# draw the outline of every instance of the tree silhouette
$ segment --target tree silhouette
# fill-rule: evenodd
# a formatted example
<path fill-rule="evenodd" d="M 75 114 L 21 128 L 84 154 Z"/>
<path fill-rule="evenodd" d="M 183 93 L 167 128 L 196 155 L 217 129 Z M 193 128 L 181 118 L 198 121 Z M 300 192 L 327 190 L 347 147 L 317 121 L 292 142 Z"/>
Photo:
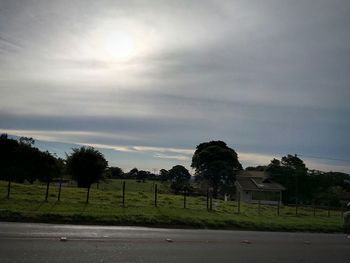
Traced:
<path fill-rule="evenodd" d="M 87 194 L 87 198 L 86 202 L 90 201 L 89 200 L 89 195 L 91 184 L 99 181 L 103 175 L 108 165 L 108 163 L 104 157 L 102 153 L 92 147 L 83 147 L 79 148 L 74 148 L 72 154 L 67 157 L 66 164 L 68 172 L 71 174 L 73 180 L 76 180 L 78 184 L 78 187 L 83 187 L 88 189 Z"/>
<path fill-rule="evenodd" d="M 242 165 L 239 163 L 237 154 L 234 150 L 227 146 L 225 142 L 221 141 L 210 141 L 198 145 L 192 159 L 191 167 L 195 168 L 197 180 L 206 182 L 209 186 L 213 188 L 213 194 L 214 198 L 217 198 L 218 192 L 221 186 L 225 186 L 225 187 L 234 185 L 235 179 L 235 174 L 237 170 L 242 170 Z"/>

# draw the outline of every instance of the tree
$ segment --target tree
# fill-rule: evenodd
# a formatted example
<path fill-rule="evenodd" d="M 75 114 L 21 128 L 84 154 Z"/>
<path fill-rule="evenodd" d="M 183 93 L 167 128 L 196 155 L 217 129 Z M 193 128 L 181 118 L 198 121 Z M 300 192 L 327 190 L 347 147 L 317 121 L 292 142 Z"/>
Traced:
<path fill-rule="evenodd" d="M 196 150 L 192 158 L 192 162 L 191 167 L 195 169 L 196 175 L 197 180 L 206 182 L 209 186 L 213 188 L 213 194 L 214 198 L 217 198 L 218 192 L 221 188 L 230 186 L 234 185 L 236 172 L 243 169 L 241 164 L 239 163 L 237 154 L 234 150 L 227 146 L 225 142 L 221 141 L 209 141 L 211 142 L 200 143 L 196 148 Z"/>
<path fill-rule="evenodd" d="M 46 195 L 46 199 L 47 201 L 50 180 L 54 177 L 60 174 L 61 170 L 63 167 L 59 160 L 48 152 L 43 152 L 33 146 L 35 142 L 33 138 L 21 137 L 19 141 L 9 138 L 5 133 L 0 136 L 0 172 L 1 176 L 0 179 L 5 179 L 9 181 L 8 188 L 8 195 L 9 197 L 11 181 L 14 181 L 22 183 L 26 180 L 31 184 L 38 179 L 47 182 Z"/>
<path fill-rule="evenodd" d="M 165 169 L 161 169 L 159 172 L 159 179 L 162 181 L 167 181 L 169 178 L 169 172 Z"/>
<path fill-rule="evenodd" d="M 307 168 L 304 162 L 296 155 L 289 155 L 282 157 L 281 161 L 273 159 L 266 169 L 271 175 L 272 179 L 286 187 L 283 196 L 283 202 L 293 202 L 297 203 L 301 199 L 305 201 L 306 200 L 310 199 L 311 190 L 310 189 L 310 182 L 307 176 Z"/>
<path fill-rule="evenodd" d="M 0 179 L 3 180 L 8 180 L 13 179 L 14 169 L 18 166 L 18 162 L 16 157 L 19 144 L 16 140 L 8 138 L 7 134 L 1 134 L 0 139 Z"/>
<path fill-rule="evenodd" d="M 86 202 L 88 202 L 89 196 L 90 188 L 93 183 L 98 182 L 103 175 L 108 165 L 108 163 L 104 157 L 102 153 L 92 147 L 82 147 L 80 148 L 74 148 L 72 154 L 67 157 L 66 164 L 68 172 L 71 174 L 73 180 L 76 180 L 78 184 L 78 187 L 83 187 L 88 189 L 87 194 L 87 198 Z"/>
<path fill-rule="evenodd" d="M 37 179 L 47 182 L 48 176 L 53 177 L 58 172 L 57 159 L 48 152 L 43 152 L 33 146 L 35 142 L 32 138 L 21 137 L 19 141 L 9 138 L 4 134 L 0 136 L 0 169 L 1 179 L 9 179 L 10 175 L 12 180 L 19 182 L 23 182 L 26 180 L 32 184 Z"/>
<path fill-rule="evenodd" d="M 340 193 L 346 191 L 350 191 L 350 184 L 345 182 L 350 179 L 350 175 L 345 173 L 337 172 L 324 172 L 316 170 L 308 170 L 308 180 L 310 181 L 310 185 L 312 185 L 311 192 L 312 198 L 319 204 L 326 205 L 330 202 L 332 206 L 340 206 Z"/>
<path fill-rule="evenodd" d="M 184 166 L 180 165 L 176 165 L 169 170 L 167 175 L 171 183 L 170 187 L 176 194 L 183 190 L 187 190 L 189 187 L 189 181 L 191 177 L 190 173 L 189 172 Z"/>
<path fill-rule="evenodd" d="M 19 142 L 22 144 L 30 145 L 34 145 L 35 144 L 35 140 L 31 137 L 20 137 Z"/>
<path fill-rule="evenodd" d="M 136 168 L 131 169 L 128 173 L 128 177 L 134 179 L 136 179 L 138 176 L 139 170 Z"/>
<path fill-rule="evenodd" d="M 107 177 L 116 179 L 119 178 L 119 179 L 124 177 L 124 173 L 122 169 L 119 167 L 109 167 L 107 172 L 108 176 Z"/>
<path fill-rule="evenodd" d="M 46 193 L 45 198 L 46 202 L 48 200 L 49 188 L 50 183 L 53 178 L 56 178 L 61 175 L 63 168 L 64 164 L 62 159 L 56 158 L 51 154 L 47 151 L 45 152 L 40 152 L 40 164 L 38 174 L 35 176 L 41 181 L 47 182 L 46 183 L 47 187 L 46 188 Z"/>
<path fill-rule="evenodd" d="M 145 181 L 146 179 L 150 178 L 151 174 L 149 171 L 139 170 L 136 177 L 138 181 L 146 182 Z"/>

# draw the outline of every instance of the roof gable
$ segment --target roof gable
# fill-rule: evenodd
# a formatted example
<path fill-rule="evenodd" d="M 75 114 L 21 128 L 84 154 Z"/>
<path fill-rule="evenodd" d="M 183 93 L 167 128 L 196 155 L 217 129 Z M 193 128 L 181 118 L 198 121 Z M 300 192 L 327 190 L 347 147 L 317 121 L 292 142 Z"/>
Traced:
<path fill-rule="evenodd" d="M 270 177 L 270 174 L 268 172 L 262 171 L 252 171 L 242 170 L 244 171 L 239 171 L 238 176 L 251 177 L 261 177 L 266 178 Z"/>
<path fill-rule="evenodd" d="M 268 173 L 259 171 L 242 171 L 238 174 L 237 178 L 237 182 L 241 187 L 243 190 L 258 191 L 278 191 L 285 190 L 285 188 L 280 184 L 271 180 Z"/>

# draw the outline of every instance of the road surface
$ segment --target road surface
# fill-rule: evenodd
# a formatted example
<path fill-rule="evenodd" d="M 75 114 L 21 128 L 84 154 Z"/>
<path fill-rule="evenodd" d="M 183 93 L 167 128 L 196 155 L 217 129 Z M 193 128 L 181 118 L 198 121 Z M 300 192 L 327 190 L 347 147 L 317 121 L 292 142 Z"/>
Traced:
<path fill-rule="evenodd" d="M 268 232 L 240 231 L 160 229 L 154 228 L 93 226 L 16 223 L 10 223 L 0 222 L 0 263 L 15 262 L 44 263 L 51 262 L 114 262 L 149 263 L 198 262 L 202 263 L 249 262 L 315 262 L 319 263 L 326 262 L 350 262 L 350 241 L 344 234 L 323 234 Z"/>

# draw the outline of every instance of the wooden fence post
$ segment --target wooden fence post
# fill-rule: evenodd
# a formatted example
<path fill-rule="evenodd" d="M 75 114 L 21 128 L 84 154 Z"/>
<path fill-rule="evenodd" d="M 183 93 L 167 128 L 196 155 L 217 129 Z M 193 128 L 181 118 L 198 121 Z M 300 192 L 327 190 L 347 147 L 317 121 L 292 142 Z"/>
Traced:
<path fill-rule="evenodd" d="M 212 193 L 211 191 L 210 193 L 210 211 L 212 211 L 213 198 Z"/>
<path fill-rule="evenodd" d="M 8 186 L 7 197 L 9 200 L 10 196 L 11 182 L 12 179 L 11 174 L 10 174 L 8 182 Z"/>
<path fill-rule="evenodd" d="M 187 193 L 185 189 L 184 192 L 184 201 L 183 199 L 184 203 L 184 209 L 186 209 L 186 197 Z"/>
<path fill-rule="evenodd" d="M 207 188 L 207 192 L 206 199 L 207 210 L 209 210 L 209 188 Z"/>
<path fill-rule="evenodd" d="M 122 194 L 122 205 L 124 208 L 125 204 L 125 183 L 126 185 L 125 181 L 123 181 Z"/>
<path fill-rule="evenodd" d="M 281 194 L 281 190 L 279 193 L 279 197 L 277 207 L 277 216 L 281 215 L 280 214 L 280 210 L 281 200 L 282 199 Z"/>
<path fill-rule="evenodd" d="M 157 207 L 157 184 L 155 184 L 154 197 L 154 206 Z"/>
<path fill-rule="evenodd" d="M 241 203 L 241 195 L 239 191 L 238 194 L 238 208 L 237 206 L 238 210 L 238 215 L 240 213 Z"/>
<path fill-rule="evenodd" d="M 50 184 L 50 180 L 48 178 L 47 184 L 45 198 L 46 203 L 48 200 L 49 188 Z"/>
<path fill-rule="evenodd" d="M 91 187 L 90 185 L 87 190 L 86 205 L 89 201 L 90 187 Z"/>
<path fill-rule="evenodd" d="M 60 179 L 59 188 L 58 197 L 58 201 L 60 201 L 61 192 L 62 182 L 62 178 Z"/>

